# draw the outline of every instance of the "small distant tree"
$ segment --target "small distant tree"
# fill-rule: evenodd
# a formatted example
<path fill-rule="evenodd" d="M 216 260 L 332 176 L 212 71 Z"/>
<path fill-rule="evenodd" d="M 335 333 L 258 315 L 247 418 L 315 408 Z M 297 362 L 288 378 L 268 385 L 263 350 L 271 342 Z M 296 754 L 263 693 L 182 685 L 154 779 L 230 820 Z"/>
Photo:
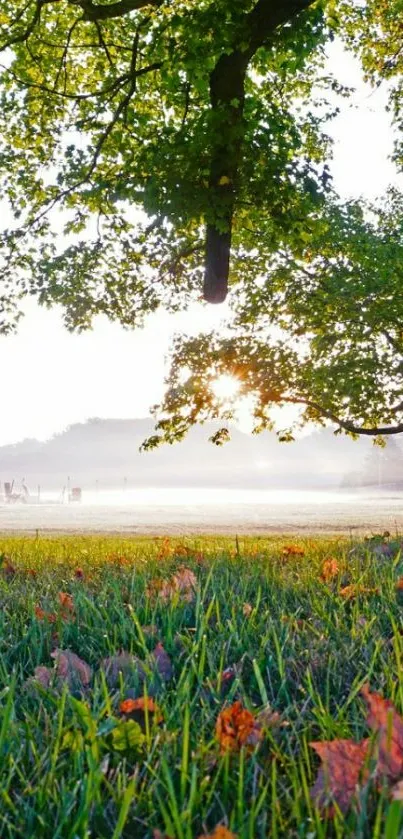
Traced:
<path fill-rule="evenodd" d="M 382 447 L 372 448 L 366 456 L 362 472 L 360 476 L 362 485 L 376 485 L 380 486 L 390 484 L 398 484 L 403 485 L 403 452 L 401 447 L 392 439 L 388 439 L 385 446 Z"/>

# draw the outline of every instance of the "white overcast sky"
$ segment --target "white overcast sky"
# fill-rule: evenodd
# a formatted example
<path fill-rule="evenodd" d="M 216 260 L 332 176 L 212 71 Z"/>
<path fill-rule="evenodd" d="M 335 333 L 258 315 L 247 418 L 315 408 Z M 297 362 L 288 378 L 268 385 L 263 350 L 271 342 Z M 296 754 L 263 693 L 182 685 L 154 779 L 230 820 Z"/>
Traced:
<path fill-rule="evenodd" d="M 0 445 L 31 437 L 46 439 L 69 424 L 95 416 L 131 418 L 147 415 L 149 406 L 157 401 L 162 392 L 164 360 L 172 333 L 184 329 L 209 327 L 218 323 L 224 313 L 222 307 L 195 307 L 192 312 L 174 316 L 152 314 L 143 330 L 128 332 L 104 319 L 97 320 L 92 331 L 82 335 L 71 335 L 63 327 L 59 312 L 41 309 L 30 301 L 16 336 L 0 337 L 0 378 L 1 384 Z M 331 124 L 331 132 L 335 140 L 334 158 L 332 166 L 335 187 L 342 195 L 375 198 L 383 193 L 389 183 L 397 183 L 396 169 L 388 159 L 393 141 L 388 115 L 385 111 L 386 91 L 381 88 L 374 91 L 363 83 L 357 63 L 334 44 L 331 51 L 331 66 L 343 83 L 356 86 L 357 91 L 351 100 L 342 102 L 342 114 Z"/>

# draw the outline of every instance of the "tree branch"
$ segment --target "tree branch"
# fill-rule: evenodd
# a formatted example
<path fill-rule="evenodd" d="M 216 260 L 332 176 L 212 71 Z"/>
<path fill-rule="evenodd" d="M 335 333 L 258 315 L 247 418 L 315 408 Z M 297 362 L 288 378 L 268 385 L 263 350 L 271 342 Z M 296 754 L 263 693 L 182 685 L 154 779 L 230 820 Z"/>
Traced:
<path fill-rule="evenodd" d="M 124 16 L 129 13 L 150 6 L 158 7 L 162 4 L 163 0 L 119 0 L 117 2 L 106 5 L 101 5 L 95 4 L 90 0 L 67 0 L 72 5 L 80 6 L 84 14 L 84 20 L 93 21 L 105 20 Z"/>
<path fill-rule="evenodd" d="M 369 436 L 382 436 L 398 434 L 403 432 L 403 422 L 399 423 L 395 426 L 380 426 L 369 428 L 358 426 L 354 423 L 347 420 L 343 420 L 333 412 L 325 408 L 318 403 L 312 400 L 303 398 L 282 397 L 278 401 L 296 405 L 304 405 L 313 409 L 320 415 L 334 423 L 347 432 L 354 434 Z"/>

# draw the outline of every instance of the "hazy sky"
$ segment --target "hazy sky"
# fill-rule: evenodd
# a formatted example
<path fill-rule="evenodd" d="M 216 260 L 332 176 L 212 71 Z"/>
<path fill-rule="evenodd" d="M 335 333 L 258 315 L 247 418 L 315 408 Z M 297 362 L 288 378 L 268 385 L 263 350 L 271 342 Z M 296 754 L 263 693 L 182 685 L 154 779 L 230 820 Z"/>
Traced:
<path fill-rule="evenodd" d="M 26 308 L 26 317 L 20 324 L 17 336 L 0 337 L 0 367 L 2 405 L 0 425 L 0 445 L 33 436 L 43 440 L 72 422 L 83 421 L 90 416 L 127 418 L 146 415 L 150 405 L 157 401 L 162 392 L 164 360 L 172 333 L 193 324 L 195 332 L 218 323 L 225 313 L 223 307 L 195 306 L 191 313 L 169 316 L 163 313 L 152 315 L 142 331 L 129 332 L 100 318 L 94 324 L 93 331 L 82 335 L 71 335 L 63 328 L 59 312 L 40 309 L 30 301 Z M 392 149 L 392 134 L 385 109 L 386 93 L 383 88 L 373 91 L 362 82 L 358 66 L 353 59 L 342 53 L 337 45 L 333 45 L 331 59 L 332 68 L 343 83 L 356 86 L 357 92 L 349 102 L 341 102 L 343 112 L 331 125 L 330 130 L 335 140 L 334 160 L 332 166 L 335 187 L 342 195 L 374 198 L 382 193 L 388 184 L 397 180 L 395 168 L 387 158 Z"/>

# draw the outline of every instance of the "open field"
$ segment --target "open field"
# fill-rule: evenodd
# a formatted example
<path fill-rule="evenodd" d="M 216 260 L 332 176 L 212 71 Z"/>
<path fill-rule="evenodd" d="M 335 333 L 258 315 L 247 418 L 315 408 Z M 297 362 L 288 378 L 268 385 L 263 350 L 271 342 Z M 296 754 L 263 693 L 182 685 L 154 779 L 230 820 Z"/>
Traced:
<path fill-rule="evenodd" d="M 396 490 L 325 490 L 193 488 L 173 487 L 119 491 L 83 492 L 83 504 L 4 505 L 0 507 L 0 531 L 34 533 L 37 529 L 42 533 L 117 533 L 158 535 L 231 534 L 322 533 L 365 534 L 372 530 L 376 532 L 403 530 L 403 493 Z"/>
<path fill-rule="evenodd" d="M 398 546 L 382 539 L 357 543 L 345 538 L 245 538 L 235 539 L 211 537 L 174 540 L 95 537 L 26 538 L 3 535 L 0 539 L 0 832 L 1 839 L 101 839 L 170 837 L 174 839 L 294 837 L 381 837 L 395 839 L 403 835 L 403 803 L 391 800 L 390 785 L 367 773 L 343 814 L 337 805 L 331 808 L 311 795 L 320 761 L 310 742 L 348 738 L 358 742 L 369 733 L 361 687 L 367 683 L 403 711 L 403 593 L 399 582 L 403 569 Z M 215 830 L 217 825 L 227 826 L 229 832 Z"/>

